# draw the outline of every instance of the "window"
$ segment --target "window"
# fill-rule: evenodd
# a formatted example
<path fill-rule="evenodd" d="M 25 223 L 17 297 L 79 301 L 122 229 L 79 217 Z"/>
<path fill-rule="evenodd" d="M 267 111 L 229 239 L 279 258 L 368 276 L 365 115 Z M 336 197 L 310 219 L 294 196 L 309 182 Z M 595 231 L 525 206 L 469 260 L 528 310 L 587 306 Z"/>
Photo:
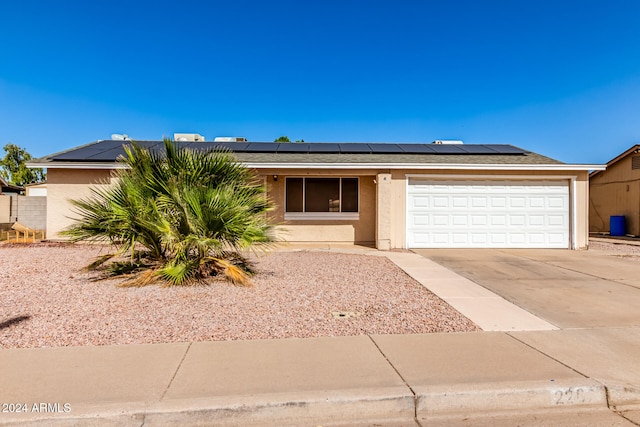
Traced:
<path fill-rule="evenodd" d="M 359 204 L 358 185 L 358 178 L 292 178 L 286 178 L 285 219 L 358 219 Z"/>

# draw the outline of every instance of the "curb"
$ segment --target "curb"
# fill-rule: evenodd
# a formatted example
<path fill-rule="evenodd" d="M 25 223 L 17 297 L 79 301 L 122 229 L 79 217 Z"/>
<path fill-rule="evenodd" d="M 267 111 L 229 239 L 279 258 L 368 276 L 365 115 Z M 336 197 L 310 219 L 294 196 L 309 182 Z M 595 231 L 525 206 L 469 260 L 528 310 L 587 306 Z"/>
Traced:
<path fill-rule="evenodd" d="M 607 395 L 605 387 L 601 384 L 591 379 L 585 379 L 581 383 L 574 380 L 556 381 L 533 381 L 517 383 L 498 383 L 493 387 L 487 387 L 488 384 L 465 384 L 449 386 L 414 388 L 417 395 L 417 417 L 420 421 L 435 418 L 463 417 L 477 415 L 494 415 L 508 413 L 546 412 L 556 410 L 596 408 L 607 409 Z"/>
<path fill-rule="evenodd" d="M 43 417 L 23 417 L 15 416 L 11 419 L 0 418 L 0 424 L 4 426 L 50 426 L 54 427 L 85 426 L 123 426 L 127 427 L 179 425 L 188 426 L 282 426 L 355 424 L 365 421 L 371 422 L 413 424 L 415 413 L 415 399 L 410 390 L 404 386 L 390 388 L 271 394 L 238 396 L 215 396 L 203 398 L 168 400 L 152 403 L 143 408 L 123 402 L 121 406 L 129 409 L 119 410 L 110 402 L 106 411 L 98 405 L 80 409 L 81 414 L 48 414 Z"/>
<path fill-rule="evenodd" d="M 170 425 L 207 426 L 213 423 L 217 426 L 259 426 L 270 425 L 287 426 L 346 425 L 368 423 L 376 423 L 413 426 L 416 419 L 421 422 L 507 415 L 520 415 L 528 413 L 548 413 L 597 409 L 607 410 L 607 391 L 603 385 L 589 378 L 579 382 L 568 380 L 555 382 L 545 381 L 532 381 L 513 383 L 491 383 L 412 387 L 416 396 L 406 387 L 297 393 L 268 394 L 255 396 L 217 396 L 206 398 L 169 400 L 153 403 L 143 408 L 128 405 L 130 410 L 116 410 L 113 403 L 108 404 L 109 410 L 100 410 L 94 405 L 83 414 L 71 417 L 65 414 L 65 418 L 53 416 L 39 418 L 2 420 L 2 426 L 42 426 L 63 427 L 80 425 L 87 426 L 159 426 Z"/>

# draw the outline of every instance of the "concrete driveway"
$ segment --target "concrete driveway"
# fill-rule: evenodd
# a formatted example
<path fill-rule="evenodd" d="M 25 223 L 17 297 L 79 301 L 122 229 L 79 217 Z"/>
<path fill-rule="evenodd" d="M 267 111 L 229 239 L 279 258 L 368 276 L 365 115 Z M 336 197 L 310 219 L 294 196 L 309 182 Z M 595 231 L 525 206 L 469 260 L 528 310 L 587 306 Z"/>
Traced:
<path fill-rule="evenodd" d="M 419 249 L 414 251 L 492 291 L 518 306 L 562 329 L 574 328 L 619 327 L 640 326 L 640 261 L 598 251 L 579 251 L 535 249 Z"/>

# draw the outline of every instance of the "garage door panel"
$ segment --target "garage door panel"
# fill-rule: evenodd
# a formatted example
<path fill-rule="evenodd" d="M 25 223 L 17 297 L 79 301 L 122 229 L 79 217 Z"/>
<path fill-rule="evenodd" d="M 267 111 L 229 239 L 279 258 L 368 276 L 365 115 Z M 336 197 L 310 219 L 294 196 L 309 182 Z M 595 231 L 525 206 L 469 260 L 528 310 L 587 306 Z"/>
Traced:
<path fill-rule="evenodd" d="M 429 215 L 421 214 L 416 214 L 412 216 L 413 222 L 412 220 L 412 225 L 419 226 L 426 226 L 430 224 L 429 219 Z"/>
<path fill-rule="evenodd" d="M 505 226 L 507 223 L 507 215 L 503 214 L 493 214 L 495 215 L 491 215 L 491 225 L 494 226 Z"/>
<path fill-rule="evenodd" d="M 569 244 L 569 189 L 567 181 L 458 181 L 454 180 L 436 181 L 410 179 L 408 187 L 407 247 L 549 247 L 567 248 Z"/>
<path fill-rule="evenodd" d="M 509 215 L 508 219 L 510 220 L 508 222 L 510 226 L 515 227 L 521 227 L 525 225 L 526 219 L 526 215 L 522 214 L 523 215 Z"/>
<path fill-rule="evenodd" d="M 471 242 L 474 244 L 486 244 L 488 240 L 487 237 L 488 237 L 486 233 L 471 233 Z"/>
<path fill-rule="evenodd" d="M 509 207 L 512 208 L 525 208 L 526 206 L 526 198 L 524 197 L 513 197 L 509 198 Z"/>
<path fill-rule="evenodd" d="M 440 233 L 437 232 L 433 233 L 433 243 L 436 244 L 449 245 L 449 234 L 447 233 Z"/>
<path fill-rule="evenodd" d="M 490 200 L 490 206 L 493 208 L 505 208 L 507 205 L 507 198 L 505 197 L 491 197 Z"/>
<path fill-rule="evenodd" d="M 548 224 L 551 226 L 556 226 L 561 227 L 565 226 L 565 217 L 561 215 L 550 215 L 546 218 L 548 219 Z"/>
<path fill-rule="evenodd" d="M 564 209 L 566 206 L 566 202 L 567 202 L 564 198 L 556 197 L 550 197 L 546 200 L 548 200 L 548 207 L 551 208 Z"/>
<path fill-rule="evenodd" d="M 470 224 L 473 226 L 486 226 L 488 222 L 488 217 L 485 215 L 471 215 L 471 219 Z"/>
<path fill-rule="evenodd" d="M 536 196 L 538 197 L 531 197 L 527 200 L 529 200 L 529 207 L 532 208 L 545 208 L 546 203 L 546 199 L 545 198 L 541 196 Z"/>
<path fill-rule="evenodd" d="M 535 245 L 541 245 L 545 243 L 545 234 L 543 233 L 528 233 L 529 243 Z"/>
<path fill-rule="evenodd" d="M 541 214 L 542 215 L 538 215 L 532 214 L 528 216 L 528 226 L 533 227 L 541 227 L 545 226 L 545 216 Z"/>
<path fill-rule="evenodd" d="M 469 235 L 465 233 L 452 233 L 452 242 L 455 244 L 460 244 L 465 245 L 469 243 Z"/>
<path fill-rule="evenodd" d="M 468 198 L 466 197 L 453 197 L 452 199 L 452 203 L 454 208 L 467 208 L 468 204 Z"/>
<path fill-rule="evenodd" d="M 434 208 L 448 208 L 450 204 L 449 199 L 448 197 L 442 196 L 434 196 L 432 199 Z"/>
<path fill-rule="evenodd" d="M 412 207 L 414 208 L 429 207 L 429 197 L 419 196 L 417 196 L 412 199 Z"/>

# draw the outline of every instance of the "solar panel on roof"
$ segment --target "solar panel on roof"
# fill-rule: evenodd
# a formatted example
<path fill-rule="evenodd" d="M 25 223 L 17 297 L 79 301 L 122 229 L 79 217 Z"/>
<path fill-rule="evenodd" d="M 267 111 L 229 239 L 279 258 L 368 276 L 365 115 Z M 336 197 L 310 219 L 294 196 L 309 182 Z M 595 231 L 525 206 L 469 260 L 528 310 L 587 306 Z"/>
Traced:
<path fill-rule="evenodd" d="M 527 151 L 515 146 L 504 144 L 486 144 L 486 146 L 497 151 L 498 153 L 503 154 L 523 154 L 527 153 Z"/>
<path fill-rule="evenodd" d="M 339 153 L 340 149 L 339 144 L 333 143 L 306 143 L 309 147 L 309 153 Z"/>
<path fill-rule="evenodd" d="M 309 146 L 304 143 L 281 143 L 276 151 L 279 153 L 307 153 L 309 150 Z"/>
<path fill-rule="evenodd" d="M 71 152 L 62 153 L 53 157 L 52 156 L 52 160 L 82 160 L 88 156 L 94 155 L 106 150 L 89 149 L 89 147 L 86 147 L 75 150 L 69 151 Z"/>
<path fill-rule="evenodd" d="M 268 143 L 230 142 L 176 142 L 178 146 L 192 149 L 207 150 L 212 150 L 216 148 L 225 148 L 235 152 L 272 153 L 316 153 L 337 154 L 341 153 L 376 154 L 410 154 L 473 155 L 477 154 L 484 155 L 521 155 L 529 152 L 511 145 L 501 144 L 467 144 L 463 145 L 439 144 L 407 144 L 375 143 L 369 144 L 359 143 Z M 123 145 L 127 145 L 130 141 L 103 140 L 50 157 L 52 161 L 113 161 L 120 155 L 124 154 Z M 155 152 L 164 152 L 164 146 L 162 141 L 136 141 L 137 145 Z"/>
<path fill-rule="evenodd" d="M 230 150 L 234 152 L 244 152 L 249 143 L 225 142 L 191 142 L 187 147 L 188 149 L 202 151 L 225 150 Z"/>
<path fill-rule="evenodd" d="M 436 154 L 465 154 L 465 152 L 461 149 L 459 145 L 439 144 L 432 144 L 431 146 Z"/>
<path fill-rule="evenodd" d="M 242 152 L 246 151 L 246 150 L 249 145 L 249 143 L 245 142 L 232 142 L 228 143 L 225 143 L 221 144 L 216 142 L 216 146 L 220 146 L 225 147 L 229 149 L 234 152 Z"/>
<path fill-rule="evenodd" d="M 86 158 L 111 149 L 112 148 L 122 145 L 122 141 L 101 141 L 58 155 L 52 158 L 52 160 L 83 160 Z"/>
<path fill-rule="evenodd" d="M 358 143 L 339 143 L 340 153 L 371 153 L 371 149 L 368 144 Z"/>
<path fill-rule="evenodd" d="M 374 143 L 368 144 L 371 149 L 371 152 L 375 154 L 384 154 L 403 153 L 403 150 L 396 144 Z"/>
<path fill-rule="evenodd" d="M 402 149 L 404 153 L 413 154 L 432 154 L 436 152 L 431 146 L 431 144 L 398 144 L 398 147 Z"/>
<path fill-rule="evenodd" d="M 466 153 L 473 154 L 495 154 L 499 153 L 495 150 L 485 145 L 480 145 L 470 144 L 468 145 L 459 145 L 458 147 L 463 151 Z"/>
<path fill-rule="evenodd" d="M 248 152 L 254 152 L 273 153 L 277 152 L 278 143 L 249 143 L 245 151 Z"/>
<path fill-rule="evenodd" d="M 121 144 L 119 147 L 116 147 L 109 150 L 104 151 L 95 155 L 87 157 L 81 160 L 94 161 L 114 161 L 120 156 L 124 156 L 125 154 L 124 148 Z"/>

